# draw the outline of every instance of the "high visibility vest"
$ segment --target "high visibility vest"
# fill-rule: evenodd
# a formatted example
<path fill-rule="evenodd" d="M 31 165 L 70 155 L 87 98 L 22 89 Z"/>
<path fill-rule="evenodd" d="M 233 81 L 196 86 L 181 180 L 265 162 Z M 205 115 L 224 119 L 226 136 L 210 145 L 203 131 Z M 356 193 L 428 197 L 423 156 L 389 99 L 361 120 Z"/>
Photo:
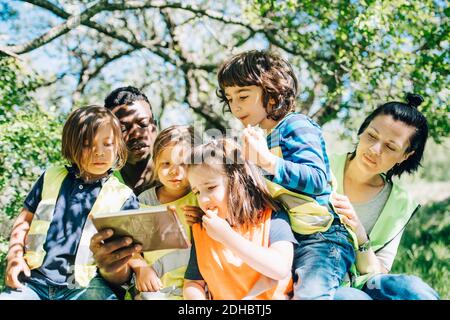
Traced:
<path fill-rule="evenodd" d="M 326 207 L 319 204 L 314 198 L 298 193 L 293 192 L 273 182 L 266 180 L 266 184 L 272 197 L 281 203 L 289 215 L 291 226 L 293 231 L 299 234 L 308 235 L 319 232 L 326 232 L 330 227 L 334 219 L 332 214 Z M 357 248 L 357 241 L 356 235 L 352 229 L 343 223 L 342 219 L 342 215 L 337 214 L 339 218 L 349 233 L 354 247 Z M 333 205 L 330 202 L 330 207 L 336 212 Z"/>
<path fill-rule="evenodd" d="M 334 219 L 333 214 L 329 211 L 327 207 L 319 204 L 316 199 L 296 192 L 291 191 L 278 184 L 267 180 L 267 184 L 270 193 L 273 198 L 278 200 L 282 203 L 289 215 L 292 228 L 293 231 L 299 234 L 308 235 L 319 232 L 326 232 L 332 224 Z M 349 233 L 355 249 L 357 248 L 356 235 L 351 228 L 344 224 L 344 225 Z M 278 146 L 270 149 L 270 152 L 279 158 L 283 158 L 281 147 Z M 331 209 L 336 212 L 334 207 L 330 202 L 329 204 Z M 337 214 L 342 224 L 343 223 L 341 215 Z"/>
<path fill-rule="evenodd" d="M 393 184 L 391 192 L 381 213 L 369 235 L 372 249 L 376 253 L 383 249 L 387 245 L 401 232 L 403 231 L 414 214 L 420 207 L 410 196 L 404 189 L 397 184 Z M 331 167 L 336 179 L 336 191 L 341 194 L 344 194 L 343 186 L 345 165 L 348 154 L 333 155 L 330 159 Z M 346 283 L 343 285 L 350 285 L 356 288 L 362 288 L 369 278 L 376 273 L 370 273 L 362 275 L 358 273 L 355 264 L 351 269 L 351 283 Z"/>
<path fill-rule="evenodd" d="M 289 214 L 292 228 L 296 233 L 308 235 L 318 232 L 324 232 L 328 230 L 333 221 L 333 216 L 325 206 L 322 206 L 314 199 L 305 195 L 291 191 L 278 184 L 266 179 L 266 184 L 270 194 L 273 198 L 281 202 Z"/>
<path fill-rule="evenodd" d="M 146 261 L 155 271 L 162 283 L 162 287 L 159 291 L 165 293 L 162 295 L 158 295 L 158 299 L 163 299 L 176 300 L 183 299 L 183 288 L 185 271 L 186 271 L 190 255 L 190 248 L 186 249 L 172 249 L 149 251 L 143 253 L 144 258 Z M 166 206 L 174 206 L 180 221 L 183 226 L 189 241 L 191 241 L 191 234 L 189 225 L 188 225 L 182 208 L 187 205 L 194 206 L 198 206 L 197 197 L 191 192 L 183 197 L 172 202 L 163 204 Z M 149 207 L 149 206 L 141 204 L 142 207 Z"/>
<path fill-rule="evenodd" d="M 74 276 L 68 278 L 69 284 L 87 287 L 90 281 L 97 273 L 97 267 L 93 258 L 93 255 L 89 248 L 91 237 L 97 232 L 90 218 L 92 215 L 103 212 L 110 212 L 119 211 L 128 198 L 132 195 L 132 190 L 125 185 L 121 183 L 112 175 L 104 184 L 94 204 L 84 225 L 80 241 L 77 249 L 73 271 Z M 42 264 L 46 255 L 44 247 L 47 238 L 47 234 L 54 214 L 56 204 L 62 184 L 68 172 L 64 166 L 52 167 L 45 171 L 41 199 L 35 213 L 28 233 L 25 242 L 25 253 L 24 258 L 31 269 L 39 268 Z"/>
<path fill-rule="evenodd" d="M 221 243 L 211 238 L 200 224 L 193 224 L 192 229 L 195 242 L 198 266 L 201 274 L 207 285 L 213 299 L 218 300 L 231 299 L 229 300 L 272 299 L 286 299 L 292 290 L 292 278 L 290 274 L 284 279 L 279 281 L 266 277 L 241 260 L 236 254 Z M 264 211 L 262 222 L 247 229 L 241 228 L 235 228 L 243 237 L 254 243 L 263 247 L 270 247 L 269 239 L 272 210 L 268 209 Z"/>
<path fill-rule="evenodd" d="M 121 174 L 120 170 L 114 170 L 113 172 L 113 176 L 117 178 L 119 182 L 122 182 L 120 183 L 125 184 L 124 180 Z"/>

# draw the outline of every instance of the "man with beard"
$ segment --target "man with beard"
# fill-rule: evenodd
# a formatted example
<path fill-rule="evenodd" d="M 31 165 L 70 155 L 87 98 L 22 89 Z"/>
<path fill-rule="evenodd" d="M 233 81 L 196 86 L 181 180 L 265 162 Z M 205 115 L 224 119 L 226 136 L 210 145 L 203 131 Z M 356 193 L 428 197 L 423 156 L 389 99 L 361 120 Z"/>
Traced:
<path fill-rule="evenodd" d="M 149 184 L 151 176 L 151 160 L 153 144 L 157 134 L 157 129 L 150 103 L 147 97 L 135 87 L 129 86 L 115 89 L 105 98 L 105 107 L 111 110 L 118 118 L 121 124 L 122 134 L 128 150 L 128 156 L 126 165 L 121 169 L 118 177 L 138 195 L 143 191 L 149 188 Z"/>
<path fill-rule="evenodd" d="M 116 176 L 132 189 L 136 195 L 149 188 L 152 171 L 151 163 L 153 144 L 157 134 L 157 129 L 149 100 L 141 91 L 134 87 L 129 86 L 115 89 L 105 98 L 105 107 L 111 110 L 118 118 L 121 124 L 122 135 L 128 150 L 127 162 L 120 172 L 115 172 Z M 120 285 L 130 280 L 131 270 L 127 263 L 134 253 L 140 252 L 141 246 L 132 244 L 132 238 L 120 238 L 104 242 L 113 235 L 113 230 L 105 229 L 94 235 L 91 240 L 90 246 L 101 275 L 109 282 L 114 285 Z"/>

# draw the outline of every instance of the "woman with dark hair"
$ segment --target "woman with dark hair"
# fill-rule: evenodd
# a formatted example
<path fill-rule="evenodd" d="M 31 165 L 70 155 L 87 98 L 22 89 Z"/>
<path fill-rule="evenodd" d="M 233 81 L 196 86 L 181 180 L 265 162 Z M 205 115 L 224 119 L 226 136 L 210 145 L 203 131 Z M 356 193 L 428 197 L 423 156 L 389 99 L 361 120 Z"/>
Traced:
<path fill-rule="evenodd" d="M 349 154 L 335 155 L 330 158 L 332 169 L 337 181 L 336 186 L 337 193 L 333 195 L 332 201 L 338 213 L 344 215 L 343 220 L 356 232 L 359 248 L 356 254 L 356 262 L 350 280 L 352 288 L 339 288 L 334 299 L 372 299 L 379 300 L 392 299 L 411 300 L 439 299 L 438 294 L 418 277 L 414 276 L 389 274 L 405 227 L 419 207 L 399 185 L 392 181 L 392 177 L 399 177 L 405 172 L 414 173 L 420 165 L 428 135 L 428 125 L 425 116 L 416 109 L 424 101 L 421 96 L 414 94 L 407 94 L 407 103 L 397 102 L 388 102 L 375 109 L 365 120 L 358 131 L 359 141 L 354 152 Z"/>

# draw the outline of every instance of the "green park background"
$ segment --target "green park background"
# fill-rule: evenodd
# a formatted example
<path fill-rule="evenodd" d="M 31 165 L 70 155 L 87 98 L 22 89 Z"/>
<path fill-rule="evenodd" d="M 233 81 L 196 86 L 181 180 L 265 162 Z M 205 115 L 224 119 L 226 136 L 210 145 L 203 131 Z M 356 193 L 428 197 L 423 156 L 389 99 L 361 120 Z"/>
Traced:
<path fill-rule="evenodd" d="M 307 114 L 322 125 L 329 153 L 351 151 L 356 139 L 356 131 L 365 116 L 379 104 L 392 100 L 403 101 L 407 91 L 421 94 L 425 101 L 419 108 L 429 120 L 430 134 L 421 169 L 413 176 L 404 176 L 400 181 L 423 206 L 406 228 L 392 272 L 418 275 L 437 290 L 443 299 L 450 299 L 449 248 L 450 231 L 449 90 L 449 2 L 436 0 L 404 1 L 321 1 L 238 1 L 92 1 L 76 0 L 54 1 L 41 0 L 15 1 L 0 0 L 0 292 L 4 287 L 5 261 L 12 224 L 34 182 L 48 165 L 62 163 L 60 152 L 60 136 L 65 117 L 73 109 L 91 103 L 101 103 L 110 90 L 123 85 L 133 85 L 143 90 L 149 98 L 161 129 L 173 124 L 195 124 L 205 129 L 239 129 L 239 125 L 229 113 L 224 112 L 215 93 L 217 86 L 215 75 L 219 64 L 232 54 L 250 49 L 270 49 L 284 56 L 292 63 L 300 83 L 297 111 Z"/>

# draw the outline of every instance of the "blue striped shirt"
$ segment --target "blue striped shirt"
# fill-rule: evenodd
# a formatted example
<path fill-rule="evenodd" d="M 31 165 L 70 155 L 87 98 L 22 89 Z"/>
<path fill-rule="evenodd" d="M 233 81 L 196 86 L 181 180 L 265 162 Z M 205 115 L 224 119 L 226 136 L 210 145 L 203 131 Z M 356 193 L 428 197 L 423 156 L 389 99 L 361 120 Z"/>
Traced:
<path fill-rule="evenodd" d="M 331 190 L 331 172 L 325 144 L 320 126 L 311 119 L 304 115 L 297 113 L 290 113 L 273 129 L 267 137 L 267 143 L 269 148 L 274 154 L 278 156 L 275 168 L 275 175 L 267 177 L 272 181 L 292 191 L 307 195 L 315 199 L 319 204 L 327 206 Z"/>

